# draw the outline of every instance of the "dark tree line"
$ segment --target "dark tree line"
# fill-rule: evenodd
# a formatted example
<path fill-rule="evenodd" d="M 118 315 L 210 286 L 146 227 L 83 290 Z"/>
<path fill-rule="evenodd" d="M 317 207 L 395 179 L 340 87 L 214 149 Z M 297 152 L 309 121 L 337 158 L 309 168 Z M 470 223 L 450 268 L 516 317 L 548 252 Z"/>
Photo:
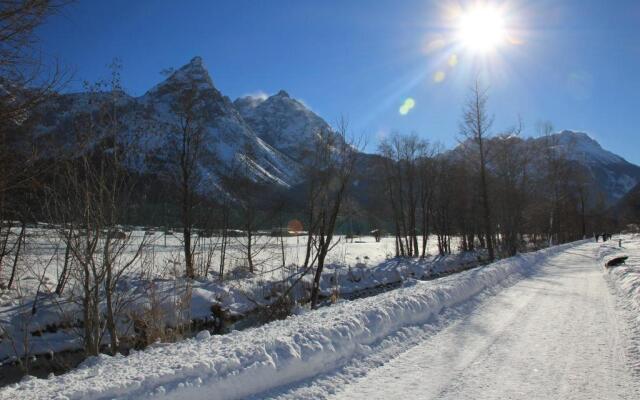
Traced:
<path fill-rule="evenodd" d="M 591 233 L 610 228 L 606 219 L 598 216 L 604 207 L 589 196 L 593 196 L 584 167 L 570 158 L 571 144 L 561 146 L 549 123 L 541 124 L 539 129 L 540 139 L 533 144 L 521 137 L 522 123 L 497 135 L 491 132 L 493 119 L 487 109 L 487 92 L 477 82 L 471 89 L 468 101 L 465 105 L 460 128 L 461 140 L 457 150 L 444 153 L 438 152 L 426 141 L 414 135 L 393 134 L 380 144 L 379 151 L 384 158 L 379 167 L 381 178 L 378 184 L 386 195 L 387 205 L 386 210 L 395 239 L 397 256 L 424 256 L 427 242 L 430 236 L 434 236 L 440 254 L 452 253 L 452 237 L 459 239 L 459 250 L 466 251 L 485 249 L 489 261 L 498 256 L 510 256 L 522 251 L 584 238 Z"/>

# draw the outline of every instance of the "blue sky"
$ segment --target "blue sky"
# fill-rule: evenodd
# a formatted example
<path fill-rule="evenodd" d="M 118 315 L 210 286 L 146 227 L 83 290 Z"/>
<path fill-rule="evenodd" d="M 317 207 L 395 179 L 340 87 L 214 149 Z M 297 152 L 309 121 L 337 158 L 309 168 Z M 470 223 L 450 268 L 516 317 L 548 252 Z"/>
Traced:
<path fill-rule="evenodd" d="M 196 55 L 202 56 L 217 88 L 233 99 L 246 94 L 263 93 L 273 94 L 282 88 L 303 101 L 330 123 L 346 115 L 355 134 L 366 136 L 369 150 L 374 151 L 379 139 L 390 132 L 413 132 L 447 147 L 455 146 L 462 106 L 470 84 L 479 71 L 490 88 L 490 111 L 495 115 L 494 132 L 506 130 L 522 118 L 526 135 L 535 135 L 539 121 L 550 121 L 556 129 L 586 130 L 606 148 L 640 165 L 640 23 L 640 1 L 552 0 L 491 2 L 505 8 L 506 25 L 516 40 L 487 56 L 476 56 L 449 39 L 454 34 L 448 18 L 451 8 L 468 6 L 468 1 L 366 0 L 290 0 L 168 1 L 161 0 L 111 1 L 79 0 L 45 24 L 39 32 L 44 50 L 75 72 L 70 90 L 79 89 L 81 80 L 95 80 L 108 76 L 107 66 L 115 56 L 123 62 L 123 83 L 128 93 L 138 96 L 162 79 L 160 70 L 183 65 Z M 406 116 L 397 112 L 407 98 L 413 98 L 415 105 Z M 457 61 L 453 67 L 448 63 L 454 53 Z"/>

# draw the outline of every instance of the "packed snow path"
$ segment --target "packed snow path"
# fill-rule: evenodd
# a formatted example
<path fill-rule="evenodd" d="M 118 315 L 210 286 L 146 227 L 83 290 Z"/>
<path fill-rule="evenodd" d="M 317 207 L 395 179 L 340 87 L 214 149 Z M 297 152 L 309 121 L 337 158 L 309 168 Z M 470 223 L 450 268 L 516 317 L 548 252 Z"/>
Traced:
<path fill-rule="evenodd" d="M 628 319 L 620 309 L 595 257 L 599 244 L 589 243 L 565 251 L 551 258 L 538 269 L 537 273 L 493 295 L 487 296 L 467 313 L 445 324 L 442 330 L 437 331 L 390 360 L 364 373 L 361 377 L 350 380 L 346 371 L 331 384 L 332 376 L 323 376 L 318 384 L 312 381 L 274 396 L 284 398 L 323 397 L 323 391 L 335 392 L 328 398 L 339 399 L 474 399 L 640 399 L 640 374 L 630 368 Z"/>

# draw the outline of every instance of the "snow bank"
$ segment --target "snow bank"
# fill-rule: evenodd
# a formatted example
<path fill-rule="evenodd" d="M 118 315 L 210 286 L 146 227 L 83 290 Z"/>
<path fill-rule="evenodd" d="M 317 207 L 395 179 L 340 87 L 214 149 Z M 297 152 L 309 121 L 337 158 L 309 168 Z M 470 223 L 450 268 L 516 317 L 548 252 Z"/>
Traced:
<path fill-rule="evenodd" d="M 631 340 L 628 351 L 633 354 L 640 354 L 640 235 L 637 234 L 633 235 L 623 235 L 605 243 L 598 249 L 597 257 L 600 264 L 605 270 L 611 284 L 617 293 L 618 297 L 621 301 L 621 306 L 629 312 L 625 313 L 630 318 Z M 608 268 L 604 266 L 607 261 L 619 256 L 625 256 L 629 257 L 624 264 L 616 267 Z M 636 373 L 640 373 L 640 361 L 631 366 Z M 619 246 L 618 240 L 621 240 L 622 247 Z"/>
<path fill-rule="evenodd" d="M 258 393 L 338 368 L 352 358 L 365 356 L 370 350 L 370 346 L 402 327 L 426 323 L 432 315 L 440 312 L 443 308 L 455 305 L 502 281 L 515 279 L 535 271 L 548 257 L 573 245 L 569 244 L 515 257 L 435 281 L 425 282 L 416 281 L 414 285 L 395 290 L 376 296 L 340 304 L 268 324 L 264 326 L 222 336 L 199 335 L 195 338 L 172 344 L 159 344 L 126 357 L 102 356 L 88 360 L 77 369 L 64 375 L 43 379 L 30 378 L 5 388 L 0 393 L 0 398 L 59 399 L 89 398 L 93 399 L 150 397 L 168 399 L 186 398 L 195 399 L 235 399 Z"/>
<path fill-rule="evenodd" d="M 623 301 L 632 309 L 632 315 L 636 318 L 635 325 L 640 331 L 640 235 L 624 235 L 607 242 L 598 249 L 598 259 L 603 268 L 606 262 L 616 257 L 624 256 L 628 256 L 626 263 L 620 266 L 606 269 L 609 277 Z M 622 247 L 619 247 L 618 239 L 622 239 Z"/>

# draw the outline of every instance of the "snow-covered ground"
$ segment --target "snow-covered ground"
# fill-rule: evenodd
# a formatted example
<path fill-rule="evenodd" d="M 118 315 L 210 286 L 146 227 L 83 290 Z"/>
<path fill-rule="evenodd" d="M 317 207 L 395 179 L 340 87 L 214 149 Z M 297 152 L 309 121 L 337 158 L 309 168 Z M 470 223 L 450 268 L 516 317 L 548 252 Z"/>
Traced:
<path fill-rule="evenodd" d="M 134 255 L 140 244 L 144 242 L 142 254 L 126 274 L 132 275 L 141 275 L 151 278 L 166 278 L 175 274 L 184 275 L 181 234 L 169 232 L 134 230 L 132 234 L 123 262 Z M 53 289 L 64 264 L 64 247 L 58 231 L 54 229 L 33 228 L 27 230 L 27 239 L 21 252 L 19 280 L 23 281 L 23 286 L 28 286 L 30 282 L 44 274 L 46 287 Z M 372 236 L 365 236 L 348 239 L 344 236 L 335 236 L 336 244 L 328 254 L 326 264 L 375 266 L 394 256 L 394 237 L 384 237 L 377 243 Z M 277 267 L 282 264 L 282 247 L 279 237 L 254 234 L 253 252 L 256 274 L 265 278 L 280 277 L 281 270 Z M 220 247 L 220 237 L 206 237 L 196 239 L 198 243 L 195 249 L 196 267 L 205 270 L 205 262 L 210 258 L 209 276 L 219 273 Z M 247 269 L 246 248 L 246 239 L 242 237 L 231 237 L 227 247 L 226 274 L 230 274 L 230 279 Z M 306 236 L 291 236 L 284 239 L 285 265 L 302 265 L 305 257 Z M 8 279 L 10 260 L 5 260 L 0 276 L 5 283 Z M 437 253 L 437 242 L 432 238 L 428 243 L 427 252 L 432 255 Z M 458 240 L 454 238 L 451 248 L 455 251 L 458 245 Z M 19 229 L 13 228 L 14 236 L 17 236 Z"/>
<path fill-rule="evenodd" d="M 232 316 L 245 315 L 274 301 L 288 283 L 296 280 L 300 271 L 296 266 L 303 263 L 306 237 L 286 237 L 284 244 L 286 268 L 282 268 L 282 245 L 277 237 L 260 236 L 254 245 L 256 274 L 246 275 L 246 257 L 244 253 L 244 238 L 232 238 L 228 248 L 226 280 L 218 280 L 219 238 L 203 238 L 197 249 L 196 260 L 206 259 L 209 254 L 212 265 L 207 277 L 187 282 L 182 276 L 180 236 L 135 231 L 126 257 L 132 257 L 140 243 L 146 242 L 141 258 L 125 273 L 119 286 L 127 301 L 120 332 L 123 337 L 133 334 L 133 320 L 152 307 L 159 308 L 153 318 L 161 318 L 169 327 L 192 320 L 208 321 L 214 318 L 211 305 L 219 305 L 224 312 Z M 53 294 L 64 259 L 64 251 L 55 230 L 43 229 L 28 230 L 28 238 L 20 260 L 20 275 L 14 290 L 0 292 L 0 362 L 13 362 L 18 356 L 47 354 L 82 348 L 81 326 L 78 322 L 82 315 L 79 300 Z M 322 295 L 342 297 L 367 289 L 411 279 L 436 276 L 444 272 L 450 272 L 477 263 L 476 254 L 461 254 L 440 258 L 432 255 L 438 251 L 434 241 L 430 241 L 429 252 L 433 254 L 425 259 L 401 260 L 393 259 L 394 239 L 384 238 L 378 243 L 371 237 L 364 237 L 349 241 L 344 237 L 338 237 L 338 243 L 329 254 L 321 283 Z M 302 286 L 309 288 L 312 274 L 307 274 Z M 4 283 L 8 280 L 9 267 L 2 270 Z M 177 303 L 184 304 L 183 299 L 188 299 L 186 306 L 177 307 Z M 65 293 L 73 293 L 73 283 Z M 35 293 L 39 287 L 39 294 L 36 301 Z M 106 335 L 103 342 L 109 343 Z"/>
<path fill-rule="evenodd" d="M 142 255 L 126 274 L 163 278 L 177 274 L 184 275 L 181 234 L 170 232 L 134 230 L 131 234 L 127 251 L 123 261 L 135 254 L 140 244 L 144 242 Z M 53 288 L 64 263 L 64 247 L 59 233 L 56 229 L 35 228 L 27 230 L 27 239 L 21 255 L 21 279 L 25 284 L 45 273 L 47 287 Z M 327 264 L 354 265 L 360 263 L 367 265 L 376 265 L 394 255 L 394 238 L 383 238 L 379 244 L 370 236 L 357 237 L 352 241 L 342 236 L 337 236 L 338 243 L 328 256 Z M 270 273 L 277 276 L 282 272 L 276 268 L 282 263 L 280 238 L 266 235 L 255 235 L 253 244 L 254 264 L 257 274 L 268 278 Z M 219 273 L 220 237 L 193 238 L 198 242 L 195 249 L 196 267 L 205 270 L 204 264 L 210 258 L 209 274 L 213 275 Z M 247 269 L 246 250 L 246 239 L 242 237 L 231 237 L 227 246 L 226 273 L 233 275 Z M 304 262 L 306 237 L 302 236 L 284 237 L 285 263 L 299 265 Z M 6 282 L 10 271 L 8 264 L 13 260 L 4 260 L 5 265 L 1 272 L 2 280 Z M 431 239 L 427 250 L 431 254 L 437 253 L 437 243 Z M 17 236 L 19 229 L 13 228 L 14 236 Z"/>
<path fill-rule="evenodd" d="M 588 243 L 565 251 L 545 262 L 536 274 L 489 298 L 463 317 L 445 325 L 443 329 L 385 364 L 358 378 L 326 397 L 340 399 L 387 399 L 400 392 L 404 399 L 640 399 L 640 371 L 634 368 L 638 355 L 633 350 L 633 340 L 625 311 L 617 308 L 618 303 L 606 284 L 597 255 L 600 244 Z M 305 391 L 293 389 L 281 397 Z"/>
<path fill-rule="evenodd" d="M 583 242 L 526 254 L 434 281 L 406 281 L 404 287 L 372 297 L 342 303 L 256 328 L 221 336 L 210 336 L 207 332 L 179 343 L 158 345 L 126 357 L 103 356 L 89 360 L 72 372 L 47 379 L 29 379 L 0 391 L 1 398 L 139 398 L 147 396 L 174 399 L 292 398 L 427 398 L 473 399 L 534 398 L 539 399 L 562 398 L 634 399 L 640 394 L 639 371 L 633 369 L 635 353 L 630 351 L 630 333 L 626 311 L 616 307 L 616 298 L 604 279 L 598 254 L 602 244 Z"/>
<path fill-rule="evenodd" d="M 606 268 L 607 275 L 612 286 L 620 301 L 620 307 L 628 310 L 627 314 L 630 320 L 630 325 L 632 341 L 630 348 L 632 354 L 637 355 L 633 367 L 640 379 L 640 234 L 618 236 L 599 247 L 598 255 L 599 262 L 602 267 L 608 261 L 616 257 L 627 256 L 628 258 L 624 264 L 613 268 Z"/>

